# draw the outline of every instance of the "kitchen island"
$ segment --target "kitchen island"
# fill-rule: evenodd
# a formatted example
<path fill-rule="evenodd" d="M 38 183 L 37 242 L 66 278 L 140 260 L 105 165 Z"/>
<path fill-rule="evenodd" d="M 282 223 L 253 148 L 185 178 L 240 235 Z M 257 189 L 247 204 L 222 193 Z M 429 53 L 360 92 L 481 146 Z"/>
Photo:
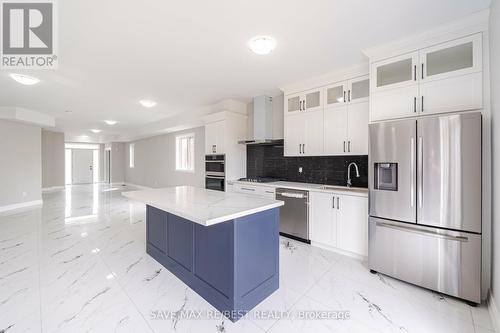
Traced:
<path fill-rule="evenodd" d="M 279 207 L 283 205 L 282 201 L 266 198 L 234 193 L 228 193 L 187 186 L 124 192 L 123 196 L 147 204 L 146 221 L 146 252 L 174 274 L 232 321 L 237 320 L 279 288 Z"/>

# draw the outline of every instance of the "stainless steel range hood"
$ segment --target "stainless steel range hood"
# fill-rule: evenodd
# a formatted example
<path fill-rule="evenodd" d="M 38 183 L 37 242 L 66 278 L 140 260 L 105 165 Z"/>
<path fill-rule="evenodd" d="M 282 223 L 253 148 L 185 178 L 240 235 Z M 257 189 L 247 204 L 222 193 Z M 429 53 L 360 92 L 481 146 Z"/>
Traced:
<path fill-rule="evenodd" d="M 253 114 L 253 136 L 245 140 L 238 141 L 238 143 L 243 144 L 271 144 L 277 141 L 272 139 L 273 120 L 272 97 L 266 96 L 260 96 L 254 97 L 253 102 L 254 111 Z"/>

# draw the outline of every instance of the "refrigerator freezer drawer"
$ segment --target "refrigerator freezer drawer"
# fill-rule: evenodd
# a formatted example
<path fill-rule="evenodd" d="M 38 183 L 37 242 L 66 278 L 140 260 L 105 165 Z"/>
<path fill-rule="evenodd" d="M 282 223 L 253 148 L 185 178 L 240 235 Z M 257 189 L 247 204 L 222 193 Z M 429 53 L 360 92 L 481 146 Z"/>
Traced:
<path fill-rule="evenodd" d="M 468 233 L 451 231 L 370 217 L 369 228 L 369 267 L 373 270 L 417 285 L 480 304 L 481 262 L 481 235 Z"/>

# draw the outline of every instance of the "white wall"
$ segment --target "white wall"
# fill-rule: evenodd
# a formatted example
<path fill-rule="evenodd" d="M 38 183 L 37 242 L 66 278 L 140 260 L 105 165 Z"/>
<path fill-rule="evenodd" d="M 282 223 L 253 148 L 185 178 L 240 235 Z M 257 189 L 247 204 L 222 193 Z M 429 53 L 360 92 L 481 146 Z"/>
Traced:
<path fill-rule="evenodd" d="M 13 122 L 0 120 L 0 154 L 1 158 L 0 169 L 0 207 L 27 202 L 41 200 L 42 175 L 41 168 L 41 128 L 39 127 Z"/>
<path fill-rule="evenodd" d="M 492 239 L 492 286 L 491 291 L 495 301 L 496 308 L 500 310 L 500 172 L 500 77 L 500 0 L 493 0 L 491 5 L 490 28 L 490 41 L 491 93 L 492 102 L 491 106 L 492 122 L 492 160 L 493 164 L 492 169 Z M 500 317 L 500 313 L 496 315 Z"/>
<path fill-rule="evenodd" d="M 204 174 L 205 170 L 204 161 L 204 147 L 205 135 L 204 127 L 198 127 L 196 128 L 167 134 L 130 142 L 135 144 L 135 168 L 129 168 L 129 144 L 125 144 L 125 181 L 128 183 L 150 187 L 164 187 L 180 185 L 190 185 L 200 187 L 204 187 Z M 185 133 L 195 133 L 195 173 L 175 171 L 175 136 Z"/>
<path fill-rule="evenodd" d="M 41 135 L 42 172 L 42 188 L 48 188 L 58 186 L 65 186 L 65 152 L 64 133 L 42 130 Z"/>

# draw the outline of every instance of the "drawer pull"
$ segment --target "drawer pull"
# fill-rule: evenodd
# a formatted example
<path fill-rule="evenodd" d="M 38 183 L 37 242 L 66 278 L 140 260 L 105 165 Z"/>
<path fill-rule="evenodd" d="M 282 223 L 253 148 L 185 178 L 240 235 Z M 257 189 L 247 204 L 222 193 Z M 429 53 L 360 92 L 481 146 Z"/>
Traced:
<path fill-rule="evenodd" d="M 396 225 L 391 224 L 382 222 L 377 222 L 376 225 L 382 227 L 390 228 L 392 229 L 406 231 L 424 235 L 432 237 L 440 238 L 448 240 L 466 242 L 468 241 L 468 237 L 462 236 L 455 236 L 447 234 L 442 233 L 438 233 L 426 230 L 419 229 L 411 227 Z"/>

